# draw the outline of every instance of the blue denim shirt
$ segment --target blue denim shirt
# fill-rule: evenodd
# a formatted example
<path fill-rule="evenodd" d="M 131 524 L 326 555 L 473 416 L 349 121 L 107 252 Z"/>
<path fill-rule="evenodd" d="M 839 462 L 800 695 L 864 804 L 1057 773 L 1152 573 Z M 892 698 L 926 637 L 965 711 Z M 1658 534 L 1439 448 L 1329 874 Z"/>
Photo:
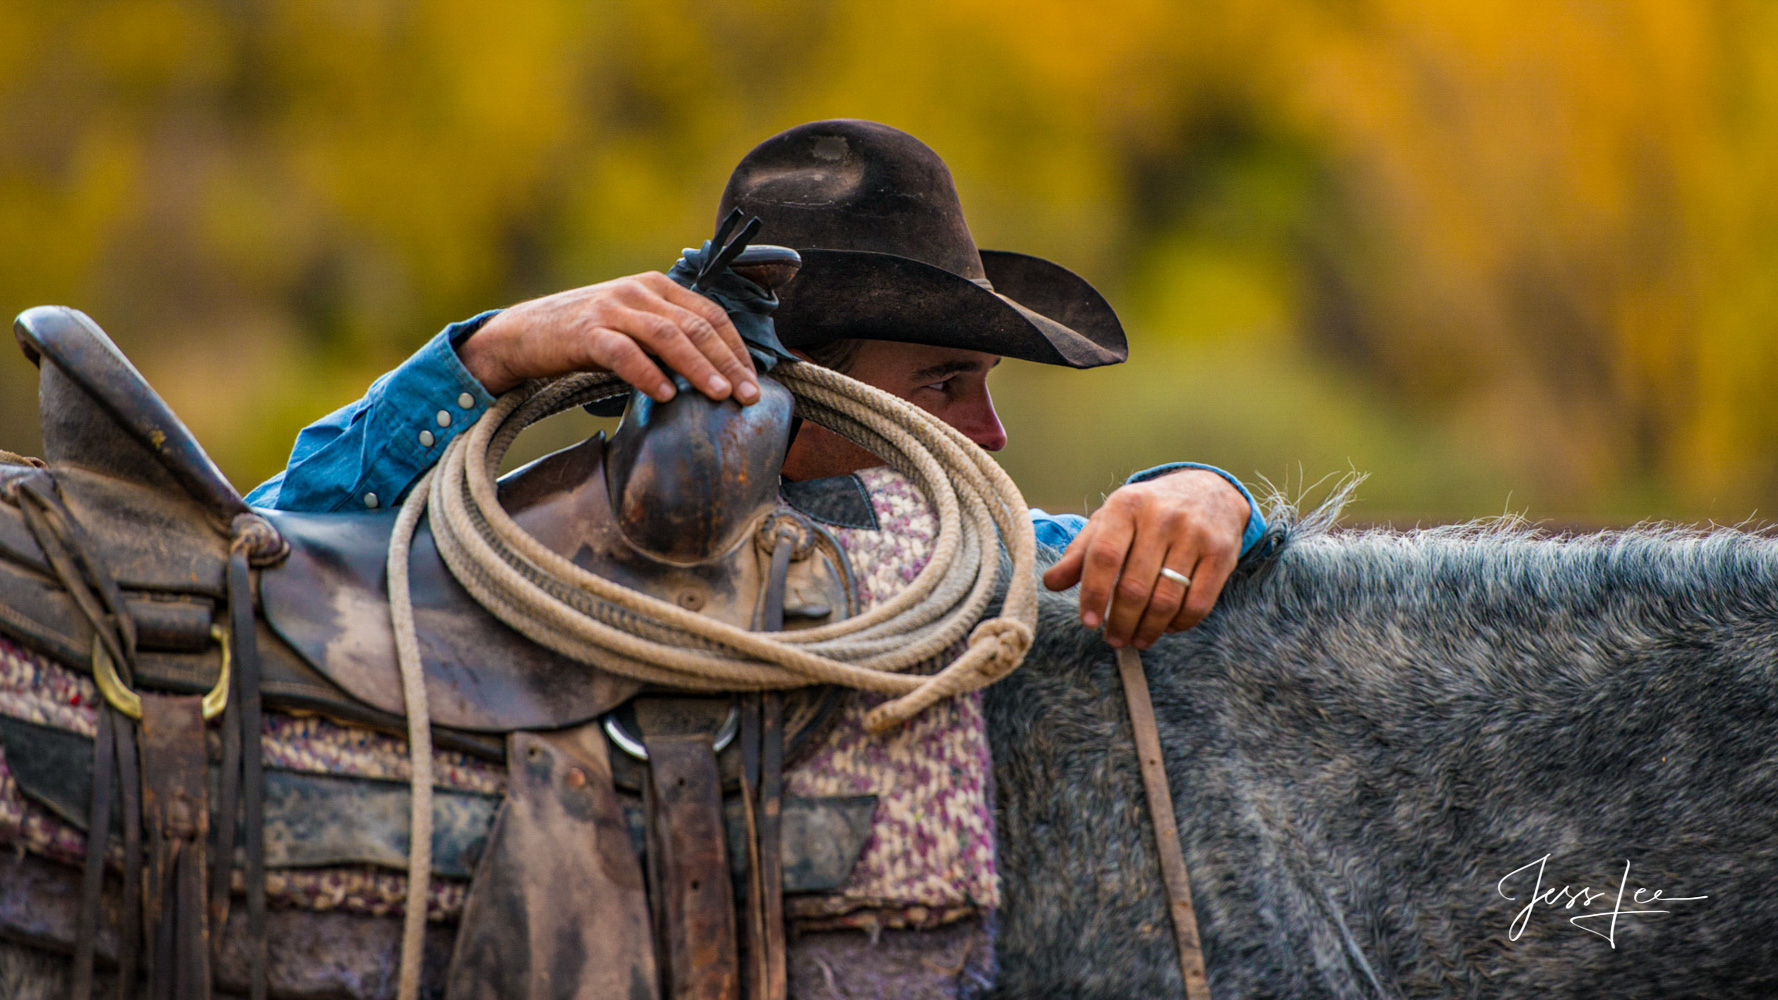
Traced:
<path fill-rule="evenodd" d="M 325 512 L 386 507 L 398 503 L 417 480 L 436 462 L 449 442 L 477 420 L 495 400 L 457 357 L 456 347 L 497 311 L 490 311 L 445 328 L 403 364 L 375 381 L 363 398 L 320 419 L 299 432 L 286 469 L 253 490 L 246 499 L 255 506 L 296 511 Z M 1251 509 L 1240 549 L 1244 555 L 1264 532 L 1266 524 L 1250 492 L 1228 472 L 1200 463 L 1178 462 L 1135 473 L 1126 482 L 1141 482 L 1183 468 L 1205 469 L 1225 477 L 1247 500 Z M 1057 549 L 1065 548 L 1087 523 L 1084 516 L 1072 514 L 1052 515 L 1034 508 L 1030 512 L 1039 542 Z"/>

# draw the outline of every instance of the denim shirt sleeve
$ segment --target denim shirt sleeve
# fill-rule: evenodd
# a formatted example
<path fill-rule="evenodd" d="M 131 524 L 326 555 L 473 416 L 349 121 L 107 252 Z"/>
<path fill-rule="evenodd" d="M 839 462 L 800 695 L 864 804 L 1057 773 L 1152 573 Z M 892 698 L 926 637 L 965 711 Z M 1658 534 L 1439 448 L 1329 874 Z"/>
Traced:
<path fill-rule="evenodd" d="M 490 311 L 445 328 L 398 368 L 376 380 L 363 398 L 313 423 L 299 433 L 286 469 L 249 493 L 246 499 L 255 506 L 294 511 L 317 512 L 372 509 L 396 505 L 418 479 L 435 464 L 448 443 L 477 420 L 495 400 L 461 362 L 454 348 L 498 311 Z"/>
<path fill-rule="evenodd" d="M 1132 475 L 1126 481 L 1126 485 L 1147 481 L 1180 469 L 1200 469 L 1216 473 L 1232 484 L 1249 503 L 1250 514 L 1242 536 L 1240 552 L 1244 557 L 1265 532 L 1267 525 L 1253 496 L 1239 480 L 1224 470 L 1200 463 L 1178 462 L 1155 467 Z M 1034 507 L 1030 512 L 1038 543 L 1057 549 L 1064 549 L 1077 536 L 1088 522 L 1082 515 L 1070 514 L 1053 515 Z"/>

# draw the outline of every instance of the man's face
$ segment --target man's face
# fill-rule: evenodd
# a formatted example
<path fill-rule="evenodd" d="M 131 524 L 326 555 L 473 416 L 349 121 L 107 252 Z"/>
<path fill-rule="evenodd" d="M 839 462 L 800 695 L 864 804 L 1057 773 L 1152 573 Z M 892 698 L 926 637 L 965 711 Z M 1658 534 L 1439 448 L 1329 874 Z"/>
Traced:
<path fill-rule="evenodd" d="M 1001 359 L 995 355 L 968 350 L 872 340 L 863 341 L 847 375 L 909 401 L 958 430 L 987 451 L 998 451 L 1006 445 L 1006 434 L 995 411 L 986 383 L 989 372 Z M 846 438 L 805 421 L 784 463 L 784 474 L 793 481 L 841 475 L 882 464 L 882 460 Z"/>

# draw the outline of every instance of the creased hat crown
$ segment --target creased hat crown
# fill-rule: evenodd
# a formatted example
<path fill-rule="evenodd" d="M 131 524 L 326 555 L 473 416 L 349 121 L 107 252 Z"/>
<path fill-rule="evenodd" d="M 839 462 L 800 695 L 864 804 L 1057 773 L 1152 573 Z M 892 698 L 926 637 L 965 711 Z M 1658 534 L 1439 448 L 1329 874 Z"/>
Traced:
<path fill-rule="evenodd" d="M 981 259 L 964 218 L 951 173 L 935 151 L 916 138 L 895 128 L 868 121 L 845 119 L 807 123 L 766 140 L 741 160 L 724 193 L 718 218 L 737 207 L 762 219 L 770 241 L 784 246 L 890 253 L 929 263 L 976 281 L 985 277 Z"/>

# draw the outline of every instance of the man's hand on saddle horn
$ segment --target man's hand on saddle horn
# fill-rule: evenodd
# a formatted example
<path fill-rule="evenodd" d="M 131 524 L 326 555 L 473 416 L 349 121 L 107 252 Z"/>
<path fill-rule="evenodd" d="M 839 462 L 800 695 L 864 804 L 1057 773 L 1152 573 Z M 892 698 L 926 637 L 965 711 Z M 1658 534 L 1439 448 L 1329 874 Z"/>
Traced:
<path fill-rule="evenodd" d="M 1081 620 L 1089 629 L 1103 622 L 1105 638 L 1113 647 L 1131 644 L 1144 650 L 1163 634 L 1193 627 L 1209 613 L 1239 557 L 1242 535 L 1251 510 L 1245 497 L 1218 474 L 1198 469 L 1184 469 L 1144 482 L 1126 485 L 1112 493 L 1042 579 L 1052 591 L 1080 584 Z"/>
<path fill-rule="evenodd" d="M 682 287 L 659 272 L 646 272 L 525 301 L 500 312 L 458 346 L 460 360 L 491 394 L 499 395 L 532 378 L 543 378 L 583 371 L 610 371 L 660 403 L 671 399 L 676 391 L 657 359 L 716 401 L 732 397 L 744 405 L 759 400 L 757 374 L 743 341 L 724 310 L 711 299 Z"/>

